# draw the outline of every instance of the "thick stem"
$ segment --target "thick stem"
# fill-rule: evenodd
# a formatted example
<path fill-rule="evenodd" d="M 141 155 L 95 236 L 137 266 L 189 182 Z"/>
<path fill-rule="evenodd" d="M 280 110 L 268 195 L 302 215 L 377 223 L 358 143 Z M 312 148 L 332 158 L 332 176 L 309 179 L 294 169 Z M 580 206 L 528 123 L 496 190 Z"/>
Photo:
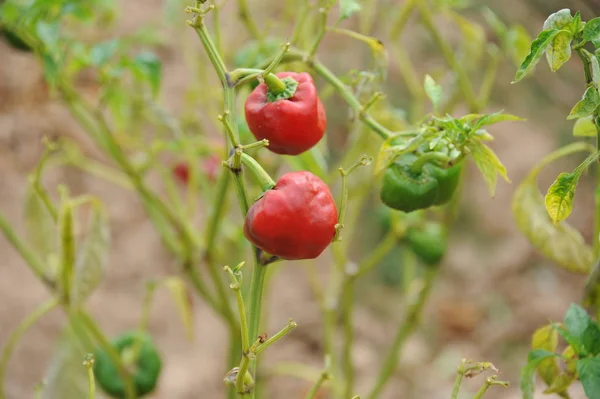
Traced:
<path fill-rule="evenodd" d="M 446 154 L 439 152 L 428 152 L 418 157 L 410 166 L 410 170 L 415 173 L 421 173 L 425 165 L 433 161 L 437 161 L 441 163 L 447 164 L 450 159 Z"/>
<path fill-rule="evenodd" d="M 264 76 L 264 80 L 270 92 L 275 95 L 282 93 L 286 90 L 286 86 L 285 83 L 274 74 L 273 73 L 269 73 Z"/>
<path fill-rule="evenodd" d="M 241 155 L 244 166 L 250 170 L 257 180 L 263 191 L 265 192 L 275 187 L 275 182 L 270 176 L 255 159 L 248 155 L 244 153 Z"/>
<path fill-rule="evenodd" d="M 377 380 L 372 391 L 367 397 L 367 399 L 375 399 L 379 397 L 383 389 L 389 380 L 396 368 L 403 346 L 407 339 L 419 325 L 421 316 L 425 303 L 429 296 L 437 274 L 437 269 L 433 270 L 428 270 L 425 279 L 424 284 L 421 289 L 415 302 L 408 306 L 406 314 L 399 325 L 394 341 L 382 366 L 378 375 Z"/>
<path fill-rule="evenodd" d="M 51 299 L 38 307 L 22 321 L 10 335 L 2 351 L 2 354 L 0 358 L 0 399 L 6 399 L 4 384 L 4 379 L 8 363 L 12 354 L 14 351 L 19 341 L 23 336 L 39 319 L 53 310 L 59 305 L 59 301 L 56 299 Z"/>

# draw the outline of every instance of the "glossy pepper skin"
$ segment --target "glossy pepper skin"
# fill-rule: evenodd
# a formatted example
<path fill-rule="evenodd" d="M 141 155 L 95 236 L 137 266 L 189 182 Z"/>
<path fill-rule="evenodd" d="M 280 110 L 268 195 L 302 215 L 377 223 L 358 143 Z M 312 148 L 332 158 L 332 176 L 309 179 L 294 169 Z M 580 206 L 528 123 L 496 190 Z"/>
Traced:
<path fill-rule="evenodd" d="M 406 212 L 410 212 L 420 209 L 425 209 L 432 206 L 445 204 L 450 200 L 458 185 L 462 166 L 459 164 L 446 169 L 427 162 L 419 173 L 411 170 L 410 166 L 418 157 L 413 154 L 406 154 L 392 164 L 384 173 L 380 196 L 383 203 L 391 208 Z"/>
<path fill-rule="evenodd" d="M 288 260 L 312 259 L 318 257 L 330 243 L 334 237 L 336 232 L 335 226 L 338 222 L 338 216 L 336 206 L 332 195 L 328 187 L 321 179 L 307 171 L 285 173 L 276 183 L 274 188 L 265 192 L 263 196 L 252 205 L 247 214 L 244 226 L 244 233 L 248 240 L 257 247 L 269 254 Z"/>
<path fill-rule="evenodd" d="M 135 332 L 129 332 L 119 336 L 111 343 L 118 353 L 122 355 L 125 350 L 132 349 L 138 337 L 142 340 L 133 378 L 133 382 L 135 387 L 136 395 L 140 397 L 152 392 L 156 386 L 162 366 L 161 359 L 157 350 L 151 340 L 149 336 Z M 108 394 L 115 398 L 125 398 L 125 385 L 119 374 L 116 366 L 105 351 L 100 350 L 95 353 L 94 374 L 99 386 Z"/>
<path fill-rule="evenodd" d="M 282 72 L 275 75 L 281 79 L 290 77 L 299 83 L 294 94 L 291 98 L 269 102 L 267 98 L 268 89 L 266 84 L 262 83 L 256 87 L 248 97 L 245 104 L 245 117 L 250 130 L 257 140 L 268 139 L 270 143 L 268 149 L 278 154 L 297 155 L 308 150 L 317 144 L 323 137 L 327 124 L 324 108 L 318 96 L 312 77 L 307 73 Z"/>
<path fill-rule="evenodd" d="M 447 250 L 447 235 L 445 229 L 441 224 L 433 222 L 428 222 L 422 225 L 412 227 L 407 230 L 405 239 L 410 248 L 421 261 L 430 266 L 436 265 L 441 261 Z"/>

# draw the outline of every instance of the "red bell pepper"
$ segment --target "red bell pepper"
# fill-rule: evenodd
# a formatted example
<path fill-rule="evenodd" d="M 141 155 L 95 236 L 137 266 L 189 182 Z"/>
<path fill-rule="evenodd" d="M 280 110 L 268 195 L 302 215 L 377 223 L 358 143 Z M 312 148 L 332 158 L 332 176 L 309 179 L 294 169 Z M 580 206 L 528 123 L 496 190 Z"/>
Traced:
<path fill-rule="evenodd" d="M 308 150 L 317 144 L 323 137 L 326 127 L 326 115 L 312 78 L 308 73 L 283 72 L 276 74 L 277 80 L 272 75 L 265 78 L 266 83 L 262 83 L 256 87 L 248 97 L 245 104 L 245 116 L 249 128 L 257 140 L 268 139 L 270 144 L 267 148 L 273 152 L 278 154 L 297 155 Z M 279 90 L 273 90 L 279 86 Z M 282 82 L 286 87 L 281 86 Z"/>
<path fill-rule="evenodd" d="M 338 215 L 333 197 L 328 187 L 321 179 L 307 171 L 286 173 L 277 181 L 274 188 L 265 192 L 263 196 L 252 205 L 246 216 L 244 227 L 244 234 L 250 242 L 267 253 L 288 260 L 311 259 L 318 257 L 330 243 L 335 236 L 338 219 Z"/>

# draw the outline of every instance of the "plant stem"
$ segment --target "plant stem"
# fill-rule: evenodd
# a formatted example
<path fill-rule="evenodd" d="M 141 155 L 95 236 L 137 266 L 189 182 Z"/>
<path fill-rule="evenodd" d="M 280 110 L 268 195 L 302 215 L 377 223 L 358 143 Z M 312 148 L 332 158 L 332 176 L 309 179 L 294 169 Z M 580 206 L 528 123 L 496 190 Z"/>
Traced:
<path fill-rule="evenodd" d="M 451 399 L 457 399 L 458 397 L 463 378 L 464 378 L 465 366 L 465 361 L 463 360 L 461 364 L 458 368 L 457 373 L 454 384 L 453 385 L 453 389 Z"/>
<path fill-rule="evenodd" d="M 95 399 L 95 378 L 93 370 L 94 361 L 94 357 L 90 354 L 91 355 L 87 355 L 85 360 L 84 361 L 84 366 L 85 366 L 87 370 L 88 380 L 88 399 Z"/>
<path fill-rule="evenodd" d="M 4 379 L 8 363 L 12 354 L 15 349 L 18 342 L 23 336 L 39 319 L 53 310 L 59 305 L 59 301 L 54 298 L 39 306 L 20 323 L 11 334 L 5 344 L 2 350 L 2 354 L 0 358 L 0 399 L 5 399 L 6 397 L 4 383 Z"/>
<path fill-rule="evenodd" d="M 275 183 L 268 173 L 267 173 L 257 161 L 246 153 L 242 153 L 241 157 L 243 165 L 250 170 L 257 180 L 263 191 L 265 192 L 274 188 L 275 187 Z"/>
<path fill-rule="evenodd" d="M 323 371 L 319 378 L 311 388 L 307 394 L 306 393 L 305 399 L 314 399 L 316 396 L 319 390 L 324 383 L 326 381 L 332 378 L 331 377 L 331 376 L 327 370 Z"/>
<path fill-rule="evenodd" d="M 270 338 L 263 343 L 258 345 L 255 350 L 254 353 L 257 355 L 282 338 L 286 335 L 292 330 L 297 327 L 297 323 L 290 319 L 287 325 L 282 329 Z"/>
<path fill-rule="evenodd" d="M 26 262 L 37 278 L 44 282 L 44 283 L 52 289 L 55 283 L 49 280 L 45 273 L 45 268 L 43 264 L 36 254 L 27 247 L 17 235 L 9 223 L 1 213 L 0 216 L 0 229 L 7 240 Z"/>
<path fill-rule="evenodd" d="M 262 36 L 250 13 L 249 8 L 247 4 L 247 0 L 238 0 L 239 15 L 247 29 L 253 39 L 257 40 L 262 41 Z"/>
<path fill-rule="evenodd" d="M 346 279 L 346 283 L 343 285 L 342 304 L 342 319 L 344 335 L 344 344 L 342 353 L 341 362 L 344 368 L 344 375 L 345 385 L 343 397 L 346 398 L 350 398 L 354 388 L 354 367 L 352 355 L 352 350 L 354 342 L 354 303 L 355 279 Z"/>
<path fill-rule="evenodd" d="M 390 39 L 395 42 L 397 42 L 401 35 L 415 6 L 416 0 L 407 0 L 402 7 L 399 12 L 396 20 L 392 29 L 390 33 Z"/>
<path fill-rule="evenodd" d="M 363 107 L 359 100 L 354 96 L 349 88 L 323 64 L 315 60 L 313 60 L 310 64 L 319 75 L 335 88 L 348 104 L 362 122 L 369 128 L 379 135 L 384 140 L 393 135 L 389 130 L 374 119 L 365 112 L 364 112 Z"/>
<path fill-rule="evenodd" d="M 120 355 L 108 340 L 92 318 L 85 311 L 80 311 L 76 313 L 88 333 L 98 342 L 100 346 L 107 354 L 116 367 L 119 375 L 124 384 L 126 398 L 132 399 L 136 398 L 135 390 L 132 378 L 124 365 Z"/>
<path fill-rule="evenodd" d="M 236 298 L 238 308 L 238 312 L 240 320 L 241 332 L 241 336 L 242 352 L 247 353 L 250 347 L 249 340 L 249 335 L 247 319 L 245 306 L 243 296 L 241 290 L 241 284 L 235 274 L 229 266 L 225 266 L 224 270 L 230 275 L 231 283 L 230 287 L 234 290 Z"/>
<path fill-rule="evenodd" d="M 421 173 L 425 165 L 433 161 L 437 161 L 446 164 L 448 163 L 450 159 L 446 154 L 439 152 L 428 152 L 419 156 L 410 166 L 410 170 L 415 173 Z"/>
<path fill-rule="evenodd" d="M 428 270 L 425 279 L 424 283 L 415 301 L 408 306 L 406 314 L 400 324 L 393 343 L 390 349 L 377 378 L 374 388 L 367 397 L 369 399 L 375 399 L 379 397 L 384 387 L 395 370 L 398 362 L 401 350 L 407 339 L 418 326 L 423 309 L 437 275 L 437 269 L 433 270 Z"/>
<path fill-rule="evenodd" d="M 456 73 L 459 85 L 471 112 L 476 113 L 480 108 L 468 74 L 456 57 L 455 53 L 447 42 L 443 39 L 442 35 L 438 30 L 432 16 L 428 5 L 425 0 L 418 0 L 418 4 L 423 24 L 431 35 L 434 41 L 442 53 L 446 61 L 450 67 Z"/>

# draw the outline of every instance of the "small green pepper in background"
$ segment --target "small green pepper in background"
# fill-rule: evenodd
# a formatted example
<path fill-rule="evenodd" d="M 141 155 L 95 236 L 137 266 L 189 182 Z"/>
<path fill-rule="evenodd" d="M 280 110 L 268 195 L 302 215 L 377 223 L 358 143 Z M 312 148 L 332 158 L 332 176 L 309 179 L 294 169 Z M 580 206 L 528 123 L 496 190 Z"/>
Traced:
<path fill-rule="evenodd" d="M 126 359 L 125 353 L 134 349 L 138 339 L 140 340 L 138 357 L 135 363 L 133 379 L 136 395 L 140 397 L 145 395 L 153 391 L 157 384 L 162 365 L 161 359 L 157 350 L 148 335 L 137 332 L 129 332 L 119 336 L 111 343 L 121 357 Z M 119 374 L 117 367 L 105 351 L 99 350 L 95 355 L 94 374 L 99 386 L 108 394 L 115 398 L 125 398 L 125 385 Z M 126 365 L 128 360 L 124 359 Z"/>
<path fill-rule="evenodd" d="M 428 265 L 436 265 L 441 261 L 446 252 L 448 244 L 447 237 L 447 232 L 442 224 L 434 222 L 425 222 L 425 223 L 408 228 L 405 239 L 409 247 L 422 262 Z"/>
<path fill-rule="evenodd" d="M 418 167 L 415 163 L 419 158 L 416 154 L 407 154 L 402 156 L 397 160 L 385 171 L 380 194 L 381 199 L 384 204 L 394 209 L 406 212 L 410 212 L 420 209 L 425 209 L 435 205 L 441 205 L 447 203 L 455 192 L 459 182 L 462 165 L 458 164 L 446 169 L 429 162 Z"/>

